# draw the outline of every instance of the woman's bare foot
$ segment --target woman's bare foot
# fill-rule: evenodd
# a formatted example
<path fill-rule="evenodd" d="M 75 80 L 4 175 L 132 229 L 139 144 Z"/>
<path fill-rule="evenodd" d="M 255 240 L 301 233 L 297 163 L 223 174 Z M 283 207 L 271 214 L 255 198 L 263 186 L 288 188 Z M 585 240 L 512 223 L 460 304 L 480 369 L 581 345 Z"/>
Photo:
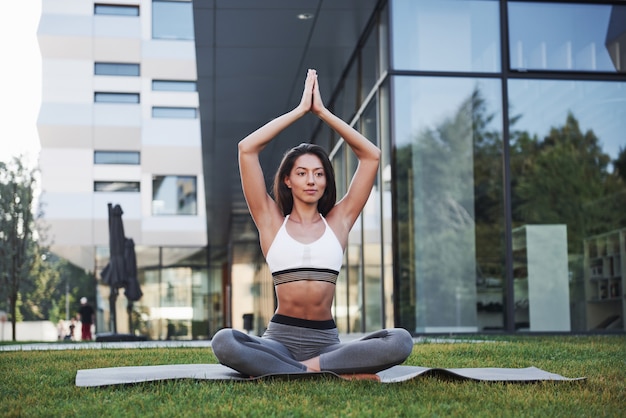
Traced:
<path fill-rule="evenodd" d="M 320 372 L 320 363 L 319 356 L 300 362 L 307 367 L 307 372 Z"/>

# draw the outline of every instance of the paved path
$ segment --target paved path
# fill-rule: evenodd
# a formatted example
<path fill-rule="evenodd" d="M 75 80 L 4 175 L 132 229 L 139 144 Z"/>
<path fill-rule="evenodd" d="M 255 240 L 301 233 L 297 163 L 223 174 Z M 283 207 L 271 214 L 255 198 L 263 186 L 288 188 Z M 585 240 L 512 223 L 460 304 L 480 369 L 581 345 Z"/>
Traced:
<path fill-rule="evenodd" d="M 61 342 L 39 343 L 19 343 L 4 345 L 0 345 L 0 352 L 5 351 L 32 351 L 55 350 L 103 349 L 135 349 L 158 348 L 211 348 L 211 340 L 201 340 L 183 341 L 179 340 L 171 341 L 160 341 L 137 341 L 115 342 L 75 342 L 65 343 Z M 420 337 L 413 337 L 414 343 L 457 343 L 461 342 L 468 343 L 488 342 L 489 341 L 465 339 Z M 340 337 L 341 341 L 346 342 L 359 338 L 365 334 L 350 333 L 352 334 L 342 334 Z"/>

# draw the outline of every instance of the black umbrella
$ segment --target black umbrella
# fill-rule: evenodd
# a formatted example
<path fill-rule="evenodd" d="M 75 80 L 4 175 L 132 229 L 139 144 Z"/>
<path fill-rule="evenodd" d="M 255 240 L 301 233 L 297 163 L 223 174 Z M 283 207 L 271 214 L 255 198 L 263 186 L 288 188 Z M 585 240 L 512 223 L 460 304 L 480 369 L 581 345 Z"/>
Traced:
<path fill-rule="evenodd" d="M 126 271 L 126 284 L 124 293 L 128 301 L 127 308 L 130 334 L 134 334 L 134 330 L 132 317 L 133 309 L 133 302 L 139 300 L 143 294 L 141 290 L 137 276 L 137 266 L 134 240 L 131 238 L 125 238 L 125 251 L 124 255 Z"/>
<path fill-rule="evenodd" d="M 108 284 L 111 290 L 109 299 L 110 305 L 110 317 L 111 331 L 117 334 L 116 319 L 116 300 L 119 293 L 119 288 L 126 288 L 125 294 L 129 301 L 135 301 L 142 297 L 142 293 L 137 280 L 137 274 L 136 259 L 133 240 L 125 238 L 122 216 L 123 212 L 119 204 L 113 207 L 109 202 L 108 206 L 109 216 L 109 236 L 110 258 L 109 262 L 102 272 L 102 277 L 103 283 Z"/>

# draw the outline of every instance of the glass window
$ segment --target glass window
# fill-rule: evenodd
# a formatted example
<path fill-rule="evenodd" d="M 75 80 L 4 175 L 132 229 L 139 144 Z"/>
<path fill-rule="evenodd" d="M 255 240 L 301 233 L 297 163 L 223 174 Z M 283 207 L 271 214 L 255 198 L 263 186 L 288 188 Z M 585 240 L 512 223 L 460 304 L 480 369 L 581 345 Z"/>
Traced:
<path fill-rule="evenodd" d="M 364 292 L 363 261 L 363 214 L 361 213 L 355 222 L 349 233 L 348 240 L 345 253 L 347 262 L 345 267 L 347 287 L 347 304 L 348 310 L 346 314 L 348 318 L 348 332 L 365 332 L 364 301 L 365 297 Z M 356 155 L 350 150 L 346 149 L 344 153 L 346 167 L 345 172 L 347 181 L 351 181 L 356 171 L 358 163 Z"/>
<path fill-rule="evenodd" d="M 334 305 L 333 310 L 336 323 L 340 332 L 348 332 L 350 317 L 350 289 L 347 277 L 347 270 L 345 267 L 345 261 L 348 257 L 344 257 L 344 267 L 340 271 L 336 285 Z M 336 152 L 333 156 L 332 161 L 335 174 L 335 180 L 337 188 L 337 193 L 338 199 L 345 195 L 349 181 L 346 177 L 346 168 L 345 145 L 337 148 Z"/>
<path fill-rule="evenodd" d="M 157 91 L 174 91 L 189 92 L 193 92 L 197 91 L 197 83 L 194 81 L 165 80 L 164 80 L 152 80 L 152 90 Z"/>
<path fill-rule="evenodd" d="M 384 8 L 383 8 L 378 19 L 378 29 L 377 29 L 379 38 L 378 42 L 379 48 L 379 73 L 389 70 L 389 63 L 390 55 L 389 51 L 390 47 L 389 20 L 389 7 L 387 2 Z"/>
<path fill-rule="evenodd" d="M 378 80 L 379 76 L 378 60 L 379 52 L 377 31 L 375 27 L 370 33 L 366 42 L 361 50 L 360 58 L 361 66 L 361 85 L 359 101 L 360 104 L 364 102 L 367 96 Z"/>
<path fill-rule="evenodd" d="M 152 7 L 152 38 L 159 39 L 188 40 L 194 40 L 194 31 L 192 1 L 163 1 L 153 0 Z"/>
<path fill-rule="evenodd" d="M 373 331 L 383 328 L 383 275 L 381 237 L 381 222 L 380 185 L 377 177 L 374 183 L 372 191 L 362 212 L 363 244 L 363 276 L 364 310 L 365 332 Z M 378 130 L 378 110 L 377 101 L 373 100 L 366 108 L 360 120 L 359 131 L 373 143 L 378 144 L 379 135 Z"/>
<path fill-rule="evenodd" d="M 349 122 L 351 121 L 359 107 L 358 96 L 359 93 L 358 88 L 358 68 L 354 60 L 350 65 L 350 67 L 345 78 L 344 78 L 340 93 L 333 103 L 333 110 L 336 115 L 342 119 Z"/>
<path fill-rule="evenodd" d="M 547 274 L 545 269 L 537 271 L 542 262 L 540 258 L 516 265 L 514 271 L 515 281 L 525 285 L 516 289 L 521 296 L 528 295 L 528 316 L 534 314 L 552 321 L 559 320 L 576 331 L 607 327 L 611 324 L 600 325 L 623 308 L 613 300 L 597 302 L 598 289 L 603 281 L 590 275 L 595 262 L 604 264 L 606 259 L 594 258 L 591 246 L 595 245 L 597 236 L 616 237 L 626 225 L 626 144 L 624 137 L 626 126 L 626 82 L 523 80 L 509 80 L 508 87 L 511 112 L 510 123 L 510 153 L 512 184 L 511 192 L 513 225 L 519 235 L 526 238 L 526 245 L 513 248 L 517 251 L 543 253 L 549 266 L 565 265 L 558 273 Z M 559 298 L 553 297 L 548 302 L 553 309 L 548 315 L 540 310 L 541 296 L 536 289 L 538 284 L 551 283 L 553 287 L 565 287 Z M 558 225 L 562 230 L 548 251 L 541 243 L 558 235 L 549 231 Z M 541 323 L 534 324 L 531 318 L 529 325 L 531 330 L 540 329 Z M 532 234 L 537 237 L 548 236 L 529 243 Z M 516 311 L 516 320 L 523 320 L 522 312 Z M 605 287 L 611 289 L 608 280 Z"/>
<path fill-rule="evenodd" d="M 152 118 L 171 118 L 188 119 L 192 119 L 197 118 L 197 108 L 177 107 L 152 107 Z"/>
<path fill-rule="evenodd" d="M 510 65 L 512 69 L 525 70 L 599 71 L 604 72 L 626 72 L 626 44 L 624 40 L 626 33 L 626 6 L 594 4 L 583 4 L 510 2 L 508 7 L 510 50 Z"/>
<path fill-rule="evenodd" d="M 94 97 L 94 102 L 99 103 L 127 103 L 136 104 L 140 102 L 140 98 L 139 93 L 121 93 L 99 92 L 95 92 Z"/>
<path fill-rule="evenodd" d="M 383 305 L 384 313 L 383 328 L 395 326 L 394 307 L 394 297 L 398 296 L 394 294 L 393 257 L 393 217 L 392 194 L 392 173 L 391 166 L 392 162 L 391 149 L 391 138 L 389 91 L 389 80 L 385 80 L 378 92 L 379 110 L 379 126 L 380 138 L 379 142 L 382 153 L 380 162 L 381 180 L 379 193 L 381 194 L 381 216 L 382 220 L 381 233 L 381 238 L 383 258 L 383 292 L 384 300 Z"/>
<path fill-rule="evenodd" d="M 94 15 L 105 15 L 128 16 L 139 16 L 139 6 L 127 5 L 121 5 L 99 4 L 94 4 Z"/>
<path fill-rule="evenodd" d="M 394 178 L 396 182 L 396 227 L 397 247 L 393 255 L 398 275 L 397 300 L 401 326 L 415 332 L 468 332 L 503 327 L 503 287 L 505 274 L 503 233 L 504 229 L 502 193 L 502 126 L 501 83 L 494 79 L 417 77 L 395 76 L 393 80 L 395 149 Z"/>
<path fill-rule="evenodd" d="M 414 70 L 496 72 L 500 71 L 500 49 L 499 2 L 487 0 L 397 0 L 392 3 L 392 68 L 399 70 Z"/>
<path fill-rule="evenodd" d="M 152 215 L 197 215 L 197 197 L 196 176 L 153 176 L 153 188 L 152 211 Z"/>
<path fill-rule="evenodd" d="M 140 192 L 140 182 L 116 181 L 94 181 L 94 192 Z"/>
<path fill-rule="evenodd" d="M 122 63 L 111 63 L 95 62 L 94 73 L 96 75 L 126 76 L 140 76 L 140 64 Z"/>
<path fill-rule="evenodd" d="M 94 151 L 94 164 L 121 164 L 136 165 L 140 164 L 140 153 L 133 151 Z"/>

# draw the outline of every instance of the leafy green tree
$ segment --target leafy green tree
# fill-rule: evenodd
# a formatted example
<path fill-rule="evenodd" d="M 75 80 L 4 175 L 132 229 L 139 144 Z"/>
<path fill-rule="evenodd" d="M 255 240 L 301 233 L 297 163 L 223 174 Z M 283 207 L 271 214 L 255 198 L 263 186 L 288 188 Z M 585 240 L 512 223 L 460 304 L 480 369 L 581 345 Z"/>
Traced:
<path fill-rule="evenodd" d="M 569 253 L 582 254 L 582 240 L 587 236 L 615 229 L 626 225 L 626 217 L 623 210 L 626 196 L 623 179 L 619 177 L 619 166 L 615 164 L 617 170 L 610 171 L 611 157 L 603 151 L 599 139 L 591 129 L 582 133 L 577 119 L 570 112 L 563 126 L 552 128 L 546 137 L 540 140 L 525 133 L 518 133 L 512 142 L 511 155 L 513 178 L 513 219 L 516 224 L 543 224 L 558 223 L 567 225 Z"/>
<path fill-rule="evenodd" d="M 34 202 L 34 194 L 36 182 L 36 170 L 25 167 L 20 158 L 14 158 L 10 163 L 0 162 L 0 280 L 3 299 L 8 301 L 8 310 L 12 326 L 12 339 L 16 341 L 17 306 L 20 292 L 32 279 L 32 272 L 34 256 L 37 252 L 37 245 L 34 238 L 35 229 Z"/>
<path fill-rule="evenodd" d="M 50 319 L 50 312 L 54 302 L 60 301 L 62 296 L 60 287 L 61 281 L 60 274 L 48 260 L 49 256 L 42 248 L 36 246 L 36 251 L 33 258 L 32 273 L 32 277 L 21 289 L 21 302 L 19 309 L 23 320 L 43 320 Z M 59 318 L 51 318 L 58 320 Z"/>
<path fill-rule="evenodd" d="M 93 302 L 95 298 L 95 279 L 93 275 L 50 252 L 46 252 L 40 247 L 36 247 L 41 251 L 34 259 L 32 274 L 32 279 L 27 282 L 21 291 L 18 305 L 18 319 L 27 320 L 49 320 L 55 323 L 62 319 L 69 319 L 76 316 L 80 298 L 84 296 Z"/>

